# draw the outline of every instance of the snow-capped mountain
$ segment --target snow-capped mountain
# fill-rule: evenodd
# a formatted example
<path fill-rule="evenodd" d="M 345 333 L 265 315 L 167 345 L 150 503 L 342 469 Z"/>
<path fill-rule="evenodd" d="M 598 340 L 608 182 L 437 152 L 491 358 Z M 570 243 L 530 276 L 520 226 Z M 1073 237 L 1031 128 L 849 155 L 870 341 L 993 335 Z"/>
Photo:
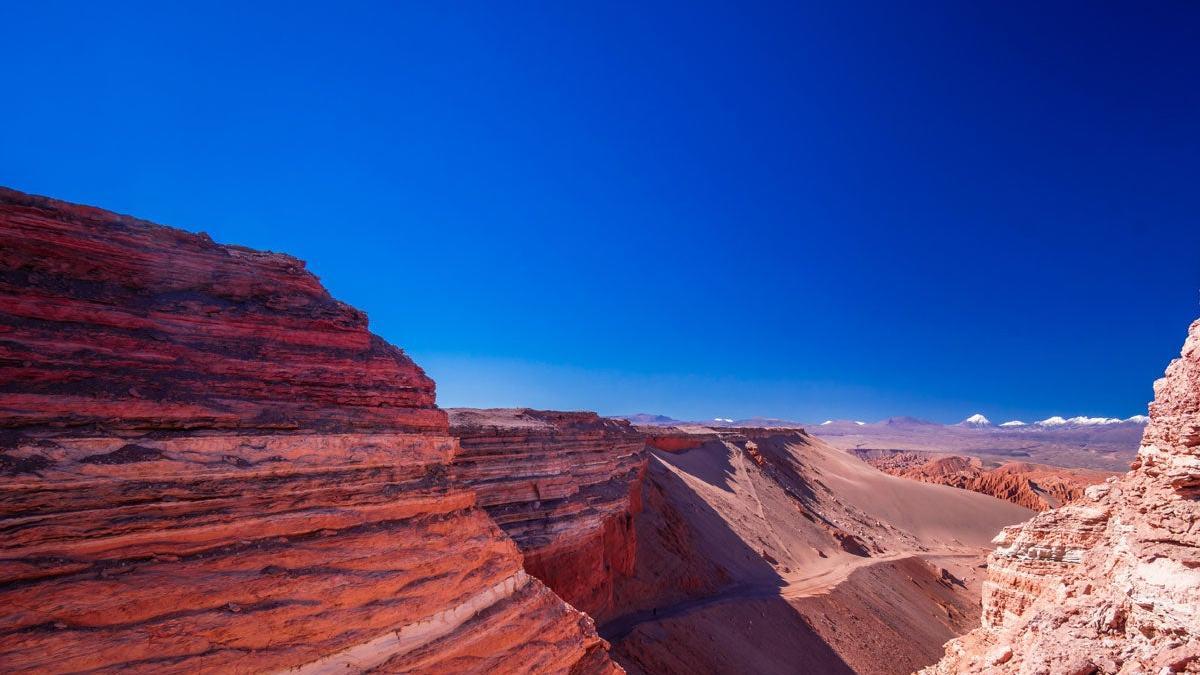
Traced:
<path fill-rule="evenodd" d="M 1108 418 L 1096 417 L 1077 416 L 1068 419 L 1068 423 L 1083 425 L 1099 425 L 1118 424 L 1122 422 L 1123 420 L 1119 418 Z"/>
<path fill-rule="evenodd" d="M 811 426 L 811 431 L 824 440 L 844 449 L 881 449 L 960 454 L 978 457 L 997 462 L 1026 461 L 1062 466 L 1082 467 L 1114 471 L 1125 471 L 1138 450 L 1147 417 L 1136 415 L 1128 418 L 1077 416 L 1069 417 L 1057 415 L 1035 421 L 1011 419 L 996 425 L 982 413 L 976 413 L 957 423 L 945 424 L 902 417 L 894 417 L 864 425 L 846 420 L 832 420 L 828 424 Z"/>
<path fill-rule="evenodd" d="M 957 424 L 958 426 L 973 427 L 977 428 L 988 427 L 992 427 L 993 425 L 989 419 L 980 413 L 975 413 Z"/>
<path fill-rule="evenodd" d="M 1117 418 L 1078 416 L 1067 418 L 1060 416 L 1054 416 L 1038 421 L 1033 425 L 1043 427 L 1067 427 L 1106 426 L 1120 424 L 1146 424 L 1150 419 L 1143 415 L 1135 415 L 1125 419 Z"/>

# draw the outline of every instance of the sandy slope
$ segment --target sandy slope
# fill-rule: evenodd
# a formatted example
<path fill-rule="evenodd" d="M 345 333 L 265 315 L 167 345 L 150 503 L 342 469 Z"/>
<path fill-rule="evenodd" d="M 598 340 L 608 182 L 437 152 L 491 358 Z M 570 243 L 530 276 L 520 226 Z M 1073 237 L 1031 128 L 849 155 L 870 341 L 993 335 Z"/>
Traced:
<path fill-rule="evenodd" d="M 981 558 L 990 539 L 1002 526 L 1027 519 L 1032 512 L 984 495 L 891 477 L 803 432 L 729 431 L 681 454 L 655 451 L 650 466 L 647 503 L 647 527 L 639 531 L 639 570 L 629 584 L 641 593 L 644 604 L 600 629 L 615 642 L 616 656 L 633 672 L 751 672 L 795 672 L 801 663 L 820 672 L 906 672 L 936 659 L 943 641 L 973 625 L 978 595 L 969 586 L 942 578 L 948 560 L 963 561 L 949 579 L 958 579 Z M 868 615 L 875 648 L 859 649 L 847 626 Z M 693 592 L 685 595 L 667 589 L 681 580 L 692 584 Z M 936 566 L 922 561 L 920 556 L 943 556 Z M 763 631 L 779 638 L 763 643 Z"/>
<path fill-rule="evenodd" d="M 906 553 L 987 547 L 992 537 L 1005 525 L 1029 518 L 1031 511 L 987 496 L 943 486 L 926 484 L 889 476 L 817 439 L 793 434 L 770 434 L 749 440 L 763 459 L 761 465 L 745 452 L 747 441 L 729 437 L 680 454 L 656 453 L 654 460 L 677 477 L 691 492 L 682 497 L 701 500 L 752 548 L 781 562 L 775 567 L 784 578 L 796 569 L 811 577 L 816 571 L 862 559 L 830 537 L 833 530 L 853 536 L 874 556 L 889 553 Z"/>

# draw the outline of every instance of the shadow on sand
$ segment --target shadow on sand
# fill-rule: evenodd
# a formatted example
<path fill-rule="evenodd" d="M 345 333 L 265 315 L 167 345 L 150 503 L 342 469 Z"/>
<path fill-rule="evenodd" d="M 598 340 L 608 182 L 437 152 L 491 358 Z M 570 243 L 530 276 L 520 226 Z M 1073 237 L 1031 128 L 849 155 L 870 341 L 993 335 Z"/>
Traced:
<path fill-rule="evenodd" d="M 631 673 L 854 673 L 842 658 L 818 636 L 806 619 L 778 594 L 785 583 L 776 570 L 730 528 L 729 524 L 683 480 L 664 465 L 667 461 L 718 487 L 732 491 L 730 480 L 733 472 L 726 447 L 700 447 L 681 455 L 654 453 L 643 486 L 643 510 L 636 519 L 638 554 L 634 576 L 617 581 L 617 604 L 632 611 L 602 622 L 599 633 L 613 644 L 613 658 Z"/>

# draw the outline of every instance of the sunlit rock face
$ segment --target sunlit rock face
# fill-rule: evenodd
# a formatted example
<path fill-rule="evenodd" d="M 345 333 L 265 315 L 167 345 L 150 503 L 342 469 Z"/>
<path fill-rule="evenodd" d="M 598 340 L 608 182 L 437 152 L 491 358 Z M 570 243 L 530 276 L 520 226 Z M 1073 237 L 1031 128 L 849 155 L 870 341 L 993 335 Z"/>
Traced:
<path fill-rule="evenodd" d="M 633 519 L 640 510 L 640 481 L 646 466 L 645 437 L 624 420 L 602 418 L 591 412 L 564 412 L 523 409 L 450 409 L 451 433 L 460 439 L 461 449 L 454 462 L 454 478 L 477 492 L 479 503 L 522 549 L 527 571 L 541 580 L 572 605 L 600 621 L 617 610 L 614 594 L 615 580 L 633 573 L 637 544 Z"/>
<path fill-rule="evenodd" d="M 1097 673 L 1200 672 L 1200 483 L 1200 321 L 1192 324 L 1180 358 L 1171 363 L 1164 378 L 1155 383 L 1155 397 L 1141 448 L 1129 474 L 1087 489 L 1081 501 L 1039 515 L 1023 525 L 1007 529 L 996 538 L 997 548 L 989 560 L 989 581 L 984 590 L 983 627 L 947 644 L 945 658 L 928 672 Z"/>
<path fill-rule="evenodd" d="M 450 479 L 458 444 L 434 398 L 434 383 L 400 350 L 368 332 L 366 315 L 332 299 L 300 261 L 288 256 L 214 244 L 210 239 L 102 211 L 3 190 L 0 201 L 0 672 L 353 672 L 374 668 L 387 672 L 606 672 L 614 669 L 591 621 L 523 570 L 520 550 L 476 503 L 475 493 Z"/>

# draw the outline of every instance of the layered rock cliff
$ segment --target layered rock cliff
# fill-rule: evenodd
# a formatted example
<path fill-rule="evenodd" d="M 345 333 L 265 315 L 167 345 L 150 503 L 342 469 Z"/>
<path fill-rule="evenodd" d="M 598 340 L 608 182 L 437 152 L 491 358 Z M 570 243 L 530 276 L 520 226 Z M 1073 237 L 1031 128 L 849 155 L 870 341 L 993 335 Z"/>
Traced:
<path fill-rule="evenodd" d="M 1062 468 L 1025 462 L 1007 462 L 992 466 L 977 457 L 895 450 L 855 449 L 850 451 L 873 466 L 892 475 L 924 482 L 946 485 L 990 495 L 1033 510 L 1044 511 L 1081 498 L 1087 486 L 1102 482 L 1115 473 L 1095 470 Z"/>
<path fill-rule="evenodd" d="M 524 554 L 526 571 L 544 582 L 570 604 L 599 620 L 615 612 L 614 581 L 632 573 L 637 548 L 633 519 L 640 510 L 640 479 L 646 466 L 645 437 L 624 420 L 607 419 L 590 412 L 562 412 L 521 409 L 450 409 L 451 431 L 462 446 L 454 461 L 454 478 L 478 493 L 479 503 L 514 540 Z"/>
<path fill-rule="evenodd" d="M 1039 515 L 1023 525 L 1006 528 L 995 540 L 997 547 L 988 562 L 989 579 L 983 593 L 983 627 L 947 644 L 945 658 L 928 673 L 1141 673 L 1200 672 L 1200 464 L 1200 321 L 1192 324 L 1180 358 L 1171 363 L 1164 378 L 1155 382 L 1155 396 L 1141 448 L 1129 474 L 1087 489 L 1083 500 Z"/>
<path fill-rule="evenodd" d="M 377 669 L 384 672 L 602 672 L 614 669 L 591 621 L 525 572 L 517 545 L 476 504 L 475 493 L 450 479 L 458 445 L 434 399 L 434 384 L 404 353 L 368 332 L 365 315 L 331 298 L 298 259 L 216 244 L 208 238 L 93 209 L 0 189 L 0 672 L 260 672 L 291 669 L 315 673 Z"/>

